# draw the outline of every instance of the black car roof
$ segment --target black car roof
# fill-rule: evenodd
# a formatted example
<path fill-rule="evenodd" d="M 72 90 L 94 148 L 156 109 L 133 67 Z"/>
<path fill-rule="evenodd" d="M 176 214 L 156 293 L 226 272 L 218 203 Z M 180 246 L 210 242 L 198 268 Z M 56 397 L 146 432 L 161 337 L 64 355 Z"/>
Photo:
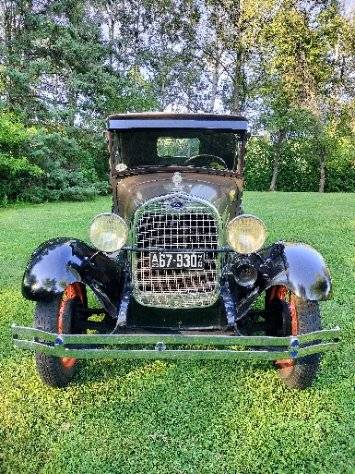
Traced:
<path fill-rule="evenodd" d="M 189 113 L 143 112 L 145 113 L 138 113 L 115 114 L 108 116 L 107 125 L 108 130 L 150 129 L 174 129 L 178 128 L 201 129 L 231 130 L 247 131 L 248 120 L 244 117 L 239 115 L 225 114 Z"/>

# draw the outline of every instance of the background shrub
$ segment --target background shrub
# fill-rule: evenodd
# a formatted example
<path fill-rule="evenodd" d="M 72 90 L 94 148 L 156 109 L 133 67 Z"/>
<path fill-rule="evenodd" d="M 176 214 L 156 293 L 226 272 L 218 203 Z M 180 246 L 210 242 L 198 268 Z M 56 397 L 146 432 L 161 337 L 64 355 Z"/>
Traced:
<path fill-rule="evenodd" d="M 104 195 L 108 193 L 109 189 L 107 178 L 107 158 L 104 149 L 102 136 L 93 136 L 88 139 L 83 132 L 79 130 L 75 134 L 72 129 L 65 129 L 50 131 L 43 128 L 24 127 L 19 118 L 13 114 L 2 112 L 0 116 L 0 203 L 4 204 L 10 201 L 27 201 L 35 203 L 47 201 L 70 200 L 80 201 L 94 198 L 98 195 Z M 98 138 L 98 144 L 91 143 Z"/>

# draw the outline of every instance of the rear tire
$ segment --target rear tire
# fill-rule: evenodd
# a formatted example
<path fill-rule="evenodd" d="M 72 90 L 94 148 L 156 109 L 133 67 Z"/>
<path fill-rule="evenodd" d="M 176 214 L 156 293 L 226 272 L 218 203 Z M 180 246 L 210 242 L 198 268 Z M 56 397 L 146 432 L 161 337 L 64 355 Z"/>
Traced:
<path fill-rule="evenodd" d="M 80 284 L 69 285 L 63 294 L 48 302 L 38 301 L 35 310 L 34 323 L 35 327 L 48 332 L 69 334 L 74 332 L 73 328 L 77 311 L 80 306 L 86 306 L 86 299 L 84 291 L 84 286 Z M 64 387 L 68 385 L 72 379 L 75 371 L 76 359 L 70 358 L 60 358 L 37 352 L 35 356 L 37 371 L 43 382 L 52 387 Z M 69 288 L 71 293 L 66 292 Z"/>
<path fill-rule="evenodd" d="M 285 335 L 298 335 L 316 331 L 321 329 L 321 317 L 318 302 L 306 300 L 298 297 L 283 287 L 274 287 L 269 294 L 269 304 L 267 308 L 268 335 L 274 335 L 278 336 Z M 311 386 L 318 372 L 321 356 L 320 354 L 313 354 L 295 360 L 291 359 L 276 361 L 275 365 L 282 380 L 289 388 L 304 389 Z M 272 308 L 276 308 L 275 303 L 283 305 L 283 311 L 288 311 L 288 316 L 284 314 L 282 319 L 279 317 L 275 319 L 275 314 L 272 313 Z M 273 319 L 279 323 L 279 327 L 269 323 Z M 273 292 L 274 288 L 279 289 Z"/>

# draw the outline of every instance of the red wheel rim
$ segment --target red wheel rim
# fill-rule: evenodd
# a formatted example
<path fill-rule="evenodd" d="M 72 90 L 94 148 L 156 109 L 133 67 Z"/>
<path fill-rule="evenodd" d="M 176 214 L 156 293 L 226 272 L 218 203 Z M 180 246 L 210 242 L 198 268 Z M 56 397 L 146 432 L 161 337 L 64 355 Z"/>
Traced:
<path fill-rule="evenodd" d="M 286 287 L 282 286 L 276 286 L 271 288 L 269 303 L 274 299 L 278 299 L 287 303 L 289 308 L 291 320 L 291 335 L 297 336 L 298 332 L 298 319 L 296 303 L 294 294 L 289 291 Z M 286 376 L 290 375 L 294 369 L 295 363 L 294 359 L 284 359 L 275 361 L 275 364 L 283 373 Z"/>
<path fill-rule="evenodd" d="M 63 334 L 64 322 L 65 313 L 68 302 L 74 300 L 79 300 L 84 305 L 84 295 L 83 291 L 82 284 L 78 283 L 73 283 L 66 287 L 62 297 L 58 311 L 57 320 L 57 326 L 58 334 Z M 70 357 L 63 357 L 59 359 L 61 363 L 64 368 L 69 369 L 73 367 L 76 363 L 77 359 Z"/>

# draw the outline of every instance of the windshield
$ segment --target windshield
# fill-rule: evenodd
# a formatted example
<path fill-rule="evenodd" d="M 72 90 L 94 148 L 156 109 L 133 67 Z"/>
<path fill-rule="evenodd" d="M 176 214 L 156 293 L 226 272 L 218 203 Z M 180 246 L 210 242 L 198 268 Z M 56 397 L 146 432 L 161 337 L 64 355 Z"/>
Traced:
<path fill-rule="evenodd" d="M 111 159 L 112 166 L 118 171 L 128 168 L 134 168 L 142 166 L 179 166 L 202 167 L 217 169 L 235 169 L 241 144 L 241 137 L 235 132 L 224 132 L 212 130 L 188 130 L 184 129 L 164 130 L 151 130 L 130 130 L 113 132 L 112 140 Z"/>

